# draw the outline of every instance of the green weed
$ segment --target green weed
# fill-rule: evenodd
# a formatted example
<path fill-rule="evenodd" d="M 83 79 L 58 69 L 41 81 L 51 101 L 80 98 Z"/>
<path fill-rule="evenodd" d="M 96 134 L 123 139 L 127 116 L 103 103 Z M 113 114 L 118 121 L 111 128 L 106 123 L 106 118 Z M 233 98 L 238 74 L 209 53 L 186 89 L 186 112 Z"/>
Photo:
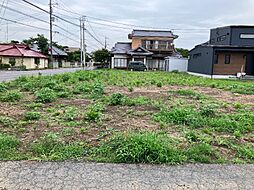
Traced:
<path fill-rule="evenodd" d="M 7 91 L 6 94 L 1 97 L 0 96 L 0 101 L 7 102 L 17 102 L 21 100 L 22 98 L 22 94 L 18 91 Z"/>
<path fill-rule="evenodd" d="M 90 106 L 90 107 L 86 113 L 85 114 L 84 120 L 85 119 L 87 121 L 93 122 L 97 122 L 101 119 L 103 111 L 104 111 L 104 106 L 101 104 L 97 104 Z"/>
<path fill-rule="evenodd" d="M 55 91 L 49 88 L 44 88 L 36 92 L 36 101 L 42 103 L 50 103 L 56 100 L 57 95 L 55 94 L 57 93 L 53 92 Z"/>
<path fill-rule="evenodd" d="M 41 117 L 41 113 L 39 112 L 26 112 L 24 116 L 24 117 L 26 121 L 39 120 Z"/>
<path fill-rule="evenodd" d="M 8 88 L 6 84 L 2 83 L 0 83 L 0 92 L 6 92 Z"/>
<path fill-rule="evenodd" d="M 0 133 L 0 160 L 13 160 L 18 159 L 19 156 L 17 152 L 17 148 L 20 142 L 19 141 L 16 137 L 3 134 Z"/>
<path fill-rule="evenodd" d="M 83 143 L 67 143 L 61 142 L 57 134 L 52 133 L 48 133 L 37 142 L 33 144 L 32 143 L 31 149 L 33 156 L 34 157 L 40 160 L 61 160 L 74 159 L 78 159 L 82 157 L 84 155 L 85 151 L 85 144 Z"/>
<path fill-rule="evenodd" d="M 4 116 L 0 116 L 0 125 L 4 126 L 2 127 L 10 128 L 15 126 L 16 122 L 15 120 L 9 117 Z"/>
<path fill-rule="evenodd" d="M 181 150 L 177 149 L 173 144 L 171 139 L 164 135 L 150 132 L 146 132 L 144 133 L 138 133 L 120 134 L 115 136 L 101 145 L 95 152 L 97 157 L 101 157 L 102 160 L 110 161 L 120 163 L 145 163 L 160 164 L 164 163 L 169 164 L 177 164 L 182 163 L 187 159 L 184 155 Z"/>
<path fill-rule="evenodd" d="M 206 143 L 193 143 L 195 144 L 191 144 L 189 148 L 188 148 L 186 152 L 186 156 L 187 156 L 189 161 L 193 162 L 206 163 L 212 163 L 219 158 L 218 155 L 218 154 L 212 147 L 212 146 Z"/>

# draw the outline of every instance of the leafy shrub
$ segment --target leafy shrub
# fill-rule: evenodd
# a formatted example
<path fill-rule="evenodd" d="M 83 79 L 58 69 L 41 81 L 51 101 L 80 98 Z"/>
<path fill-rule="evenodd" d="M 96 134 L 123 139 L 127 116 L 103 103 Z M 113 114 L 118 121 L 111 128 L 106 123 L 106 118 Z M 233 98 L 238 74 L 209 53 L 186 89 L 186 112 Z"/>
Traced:
<path fill-rule="evenodd" d="M 39 112 L 26 112 L 24 118 L 25 116 L 25 120 L 28 121 L 35 120 L 39 120 L 41 117 L 41 113 Z"/>
<path fill-rule="evenodd" d="M 17 102 L 21 100 L 22 98 L 22 94 L 18 91 L 9 91 L 2 97 L 0 97 L 0 100 L 4 102 Z"/>
<path fill-rule="evenodd" d="M 171 164 L 178 164 L 184 162 L 186 158 L 182 152 L 173 146 L 167 136 L 155 133 L 147 132 L 143 133 L 139 133 L 121 134 L 115 136 L 108 141 L 103 143 L 99 148 L 95 150 L 95 155 L 105 161 L 110 161 L 118 163 L 143 163 L 160 164 L 164 163 Z"/>
<path fill-rule="evenodd" d="M 44 88 L 36 92 L 36 100 L 37 102 L 46 103 L 50 103 L 54 101 L 55 101 L 56 97 L 56 95 L 54 91 L 55 90 L 53 90 L 49 88 Z"/>

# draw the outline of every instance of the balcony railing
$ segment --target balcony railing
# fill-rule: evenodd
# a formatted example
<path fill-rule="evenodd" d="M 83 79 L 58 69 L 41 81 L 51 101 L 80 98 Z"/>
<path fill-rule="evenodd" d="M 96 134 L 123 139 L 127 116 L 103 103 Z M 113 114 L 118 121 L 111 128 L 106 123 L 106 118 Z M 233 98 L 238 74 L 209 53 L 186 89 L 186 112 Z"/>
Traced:
<path fill-rule="evenodd" d="M 148 50 L 159 51 L 172 51 L 174 50 L 174 46 L 173 45 L 161 44 L 153 44 L 149 45 L 145 44 L 142 44 L 142 47 Z"/>

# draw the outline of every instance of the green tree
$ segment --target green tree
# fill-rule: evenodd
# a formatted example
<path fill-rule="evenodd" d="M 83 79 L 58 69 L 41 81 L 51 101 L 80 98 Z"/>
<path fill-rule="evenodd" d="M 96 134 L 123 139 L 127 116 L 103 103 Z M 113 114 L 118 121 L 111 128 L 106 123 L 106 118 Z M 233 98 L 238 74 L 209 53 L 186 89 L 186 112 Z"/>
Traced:
<path fill-rule="evenodd" d="M 11 42 L 9 43 L 14 44 L 19 44 L 19 41 L 15 40 L 11 40 Z"/>
<path fill-rule="evenodd" d="M 68 55 L 67 61 L 72 62 L 80 62 L 81 54 L 81 52 L 80 51 L 76 51 L 74 52 L 69 52 Z M 86 62 L 87 62 L 91 61 L 91 57 L 87 54 L 86 55 Z"/>
<path fill-rule="evenodd" d="M 102 50 L 98 50 L 92 53 L 93 57 L 95 62 L 99 62 L 103 64 L 105 64 L 109 63 L 111 54 L 110 53 L 107 49 L 100 49 Z"/>
<path fill-rule="evenodd" d="M 23 44 L 24 43 L 29 46 L 34 45 L 32 44 L 37 44 L 40 51 L 42 53 L 45 55 L 48 55 L 48 51 L 49 47 L 48 39 L 43 35 L 41 34 L 37 34 L 37 37 L 31 37 L 27 40 L 23 40 Z"/>
<path fill-rule="evenodd" d="M 183 57 L 188 58 L 189 54 L 189 50 L 187 49 L 179 48 L 175 49 L 178 51 L 176 52 L 179 52 Z"/>

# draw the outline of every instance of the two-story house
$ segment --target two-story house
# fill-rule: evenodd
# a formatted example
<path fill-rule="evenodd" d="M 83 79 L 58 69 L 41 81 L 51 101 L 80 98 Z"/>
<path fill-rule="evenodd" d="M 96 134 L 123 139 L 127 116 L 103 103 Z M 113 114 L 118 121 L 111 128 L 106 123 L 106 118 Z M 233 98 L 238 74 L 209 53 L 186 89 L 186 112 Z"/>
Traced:
<path fill-rule="evenodd" d="M 174 40 L 178 38 L 178 36 L 173 34 L 172 31 L 148 30 L 133 30 L 133 32 L 128 36 L 131 42 L 120 42 L 116 43 L 111 52 L 113 56 L 112 57 L 112 63 L 111 67 L 113 68 L 126 69 L 130 61 L 142 61 L 150 69 L 156 69 L 160 68 L 160 64 L 163 64 L 165 61 L 165 57 L 171 56 L 177 53 L 174 47 Z"/>
<path fill-rule="evenodd" d="M 211 30 L 210 35 L 210 39 L 207 43 L 201 44 L 192 49 L 189 54 L 189 58 L 188 71 L 192 73 L 197 73 L 211 76 L 222 75 L 237 75 L 237 73 L 244 73 L 248 75 L 254 75 L 254 26 L 228 26 L 212 29 Z"/>

